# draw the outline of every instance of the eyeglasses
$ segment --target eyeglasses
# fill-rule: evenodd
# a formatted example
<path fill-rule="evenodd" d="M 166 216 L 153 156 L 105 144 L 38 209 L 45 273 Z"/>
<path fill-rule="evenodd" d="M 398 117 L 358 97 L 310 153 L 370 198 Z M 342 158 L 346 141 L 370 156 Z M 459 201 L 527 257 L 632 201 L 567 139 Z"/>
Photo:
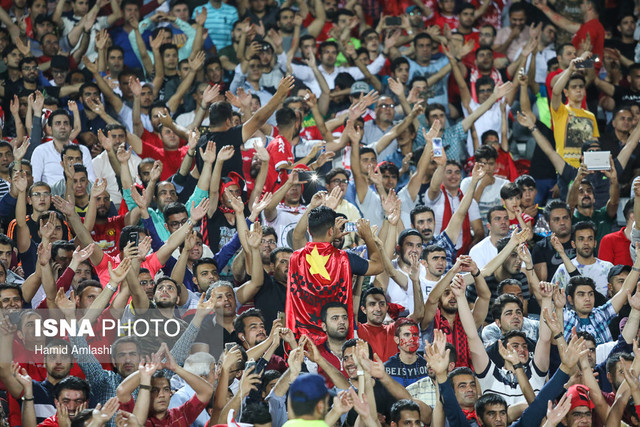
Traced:
<path fill-rule="evenodd" d="M 390 108 L 392 109 L 396 106 L 393 104 L 380 104 L 379 107 L 383 109 L 385 109 Z"/>
<path fill-rule="evenodd" d="M 349 180 L 345 179 L 334 179 L 330 181 L 330 184 L 339 185 L 343 184 L 345 185 L 349 183 Z"/>
<path fill-rule="evenodd" d="M 180 221 L 172 221 L 166 224 L 171 228 L 177 228 L 187 223 L 188 219 L 186 218 Z"/>
<path fill-rule="evenodd" d="M 51 196 L 51 193 L 49 192 L 33 192 L 31 196 L 33 198 L 46 198 Z"/>
<path fill-rule="evenodd" d="M 267 244 L 271 246 L 275 246 L 276 245 L 276 241 L 275 240 L 271 240 L 263 239 L 259 242 L 262 244 Z"/>

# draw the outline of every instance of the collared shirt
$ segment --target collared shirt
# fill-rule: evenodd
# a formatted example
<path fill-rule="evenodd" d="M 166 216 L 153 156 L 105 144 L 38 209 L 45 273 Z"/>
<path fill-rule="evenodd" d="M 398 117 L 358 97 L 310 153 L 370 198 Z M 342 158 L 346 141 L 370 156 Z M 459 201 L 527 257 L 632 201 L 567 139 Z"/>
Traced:
<path fill-rule="evenodd" d="M 423 402 L 433 408 L 437 402 L 437 397 L 436 386 L 431 378 L 427 376 L 412 384 L 406 387 L 406 390 L 411 394 L 412 398 L 417 399 Z"/>
<path fill-rule="evenodd" d="M 465 161 L 468 157 L 466 150 L 466 146 L 467 132 L 465 132 L 461 122 L 445 128 L 442 136 L 443 144 L 448 160 Z M 415 149 L 426 146 L 426 140 L 424 139 L 423 130 L 428 132 L 429 128 L 421 126 L 416 137 L 414 145 Z"/>
<path fill-rule="evenodd" d="M 236 8 L 223 2 L 219 8 L 214 8 L 209 1 L 202 6 L 197 7 L 193 10 L 192 17 L 194 20 L 203 7 L 207 9 L 207 18 L 203 26 L 208 30 L 209 37 L 218 50 L 232 44 L 231 36 L 231 32 L 233 25 L 238 19 L 238 13 Z"/>
<path fill-rule="evenodd" d="M 607 301 L 604 305 L 593 309 L 588 318 L 584 319 L 579 317 L 575 310 L 565 307 L 564 312 L 564 335 L 567 342 L 570 339 L 573 327 L 576 327 L 577 332 L 586 331 L 594 336 L 597 345 L 613 340 L 608 326 L 613 317 L 617 314 L 612 305 L 611 301 Z"/>
<path fill-rule="evenodd" d="M 386 133 L 392 128 L 392 124 L 385 129 L 383 129 L 377 124 L 375 120 L 370 120 L 365 122 L 363 130 L 364 134 L 362 139 L 362 143 L 373 149 L 376 153 L 378 159 L 383 159 L 391 155 L 397 148 L 397 140 L 395 139 L 384 149 L 380 152 L 376 151 L 375 147 L 377 143 L 382 137 Z"/>
<path fill-rule="evenodd" d="M 492 323 L 483 328 L 482 333 L 482 339 L 485 347 L 487 347 L 494 343 L 504 335 L 496 323 Z M 538 341 L 539 325 L 539 321 L 525 317 L 523 319 L 523 325 L 521 331 L 525 333 L 527 337 L 533 341 Z"/>
<path fill-rule="evenodd" d="M 195 395 L 195 390 L 186 382 L 185 385 L 172 395 L 170 401 L 169 405 L 169 409 L 177 408 L 186 403 Z M 191 427 L 205 427 L 210 418 L 209 414 L 204 409 L 198 416 L 195 421 L 191 425 Z"/>

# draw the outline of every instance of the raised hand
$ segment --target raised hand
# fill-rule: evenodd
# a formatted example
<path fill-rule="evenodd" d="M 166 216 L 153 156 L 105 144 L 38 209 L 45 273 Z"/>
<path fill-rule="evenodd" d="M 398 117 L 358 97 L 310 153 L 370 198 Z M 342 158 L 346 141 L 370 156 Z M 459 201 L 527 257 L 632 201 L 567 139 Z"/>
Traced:
<path fill-rule="evenodd" d="M 151 246 L 152 240 L 151 236 L 146 236 L 145 238 L 138 242 L 138 257 L 140 261 L 144 261 L 151 250 Z"/>
<path fill-rule="evenodd" d="M 543 427 L 554 427 L 560 424 L 564 419 L 570 411 L 571 406 L 572 394 L 566 393 L 558 402 L 554 408 L 553 401 L 549 400 L 547 410 L 547 420 Z"/>
<path fill-rule="evenodd" d="M 273 195 L 272 193 L 268 192 L 263 195 L 262 198 L 258 200 L 258 198 L 254 199 L 253 204 L 252 202 L 251 212 L 255 215 L 259 215 L 271 202 Z"/>
<path fill-rule="evenodd" d="M 207 214 L 209 205 L 209 198 L 205 198 L 195 207 L 195 201 L 192 201 L 190 215 L 192 222 L 196 223 L 202 219 Z"/>
<path fill-rule="evenodd" d="M 129 79 L 129 86 L 131 90 L 133 95 L 138 98 L 141 96 L 142 86 L 139 79 L 137 77 L 131 76 Z"/>
<path fill-rule="evenodd" d="M 504 346 L 503 342 L 499 338 L 498 343 L 498 349 L 499 353 L 504 360 L 509 362 L 513 365 L 520 363 L 519 355 L 514 349 L 510 348 Z"/>
<path fill-rule="evenodd" d="M 99 402 L 92 414 L 91 424 L 95 423 L 97 425 L 103 425 L 111 420 L 118 409 L 120 405 L 118 398 L 114 396 L 107 401 L 103 407 Z"/>
<path fill-rule="evenodd" d="M 13 151 L 14 161 L 19 164 L 26 154 L 27 150 L 30 145 L 30 138 L 26 136 L 25 136 L 22 141 L 21 145 L 14 145 Z M 15 144 L 19 141 L 16 140 Z"/>
<path fill-rule="evenodd" d="M 120 264 L 114 269 L 109 261 L 108 265 L 109 275 L 112 282 L 118 284 L 122 282 L 125 278 L 131 267 L 131 259 L 125 257 Z"/>
<path fill-rule="evenodd" d="M 103 179 L 97 178 L 91 190 L 91 198 L 95 198 L 102 194 L 106 189 L 107 188 L 107 184 L 106 179 Z"/>
<path fill-rule="evenodd" d="M 293 76 L 291 75 L 286 75 L 288 76 L 282 78 L 279 84 L 277 89 L 276 94 L 282 98 L 286 97 L 288 95 L 289 91 L 293 89 L 295 80 Z"/>
<path fill-rule="evenodd" d="M 557 236 L 553 232 L 550 237 L 550 241 L 551 245 L 556 252 L 560 253 L 560 254 L 564 252 L 564 247 Z"/>
<path fill-rule="evenodd" d="M 223 146 L 217 156 L 219 161 L 223 162 L 228 160 L 232 158 L 235 153 L 235 151 L 234 147 L 230 145 L 225 145 L 227 146 Z"/>
<path fill-rule="evenodd" d="M 55 302 L 58 308 L 63 313 L 65 317 L 71 319 L 75 317 L 76 306 L 75 299 L 75 294 L 73 290 L 71 290 L 69 298 L 67 297 L 63 288 L 58 288 L 55 298 Z"/>
<path fill-rule="evenodd" d="M 134 185 L 132 185 L 130 189 L 132 198 L 136 204 L 141 210 L 145 210 L 148 208 L 148 204 L 146 194 L 146 190 L 144 187 L 142 190 L 142 195 L 138 190 L 138 188 Z"/>
<path fill-rule="evenodd" d="M 564 308 L 566 304 L 566 297 L 564 289 L 560 289 L 557 285 L 553 292 L 552 299 L 556 310 L 562 311 Z"/>
<path fill-rule="evenodd" d="M 262 228 L 259 223 L 253 223 L 250 230 L 245 230 L 246 235 L 247 243 L 251 248 L 259 250 L 263 234 L 262 232 Z"/>
<path fill-rule="evenodd" d="M 199 12 L 196 12 L 195 23 L 203 27 L 205 23 L 207 18 L 207 14 L 208 14 L 207 10 L 204 6 Z"/>
<path fill-rule="evenodd" d="M 119 410 L 116 415 L 115 423 L 117 427 L 142 427 L 142 424 L 140 423 L 135 415 L 129 412 L 123 410 Z"/>
<path fill-rule="evenodd" d="M 205 90 L 202 97 L 202 101 L 205 105 L 209 105 L 214 102 L 215 99 L 219 97 L 220 93 L 220 86 L 216 84 L 217 85 L 209 85 Z"/>
<path fill-rule="evenodd" d="M 340 187 L 341 186 L 335 186 L 327 196 L 324 202 L 326 206 L 333 210 L 336 210 L 344 194 Z"/>
<path fill-rule="evenodd" d="M 216 157 L 216 144 L 212 141 L 208 141 L 204 152 L 201 146 L 199 149 L 202 158 L 204 162 L 212 165 L 215 161 Z M 192 131 L 190 139 L 195 138 L 196 133 Z M 197 133 L 198 137 L 199 139 L 199 133 Z M 197 144 L 197 138 L 196 141 Z"/>
<path fill-rule="evenodd" d="M 161 162 L 156 160 L 151 170 L 150 175 L 150 181 L 152 181 L 157 182 L 160 178 L 162 174 L 163 168 L 163 163 Z"/>

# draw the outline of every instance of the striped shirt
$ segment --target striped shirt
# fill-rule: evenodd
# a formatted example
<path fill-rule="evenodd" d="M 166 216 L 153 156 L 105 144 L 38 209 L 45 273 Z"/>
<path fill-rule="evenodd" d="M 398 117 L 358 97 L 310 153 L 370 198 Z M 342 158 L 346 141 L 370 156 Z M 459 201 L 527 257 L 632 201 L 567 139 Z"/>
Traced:
<path fill-rule="evenodd" d="M 564 334 L 566 341 L 570 340 L 572 328 L 576 327 L 577 332 L 586 331 L 593 335 L 597 345 L 599 345 L 613 340 L 611 333 L 608 326 L 613 317 L 617 314 L 610 301 L 608 301 L 603 306 L 594 308 L 588 318 L 584 319 L 580 318 L 575 311 L 569 308 L 564 308 Z"/>
<path fill-rule="evenodd" d="M 236 8 L 222 2 L 219 8 L 214 8 L 209 1 L 205 5 L 195 8 L 192 17 L 195 19 L 197 15 L 203 7 L 207 9 L 207 18 L 204 25 L 205 29 L 208 30 L 209 36 L 211 40 L 215 45 L 218 50 L 223 48 L 232 44 L 231 35 L 233 25 L 238 19 L 238 13 Z"/>

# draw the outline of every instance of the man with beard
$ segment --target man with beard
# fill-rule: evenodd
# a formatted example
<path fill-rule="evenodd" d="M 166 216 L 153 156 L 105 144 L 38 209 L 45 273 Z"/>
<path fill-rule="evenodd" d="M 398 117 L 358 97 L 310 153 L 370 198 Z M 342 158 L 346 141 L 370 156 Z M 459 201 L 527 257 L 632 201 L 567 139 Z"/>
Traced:
<path fill-rule="evenodd" d="M 609 179 L 610 187 L 610 196 L 605 206 L 596 210 L 595 203 L 594 189 L 590 181 L 585 178 L 588 172 L 585 165 L 581 166 L 575 179 L 569 188 L 567 199 L 569 205 L 573 212 L 573 222 L 591 221 L 596 226 L 596 241 L 601 241 L 602 237 L 611 232 L 611 227 L 614 223 L 616 218 L 620 195 L 619 186 L 616 172 L 612 160 L 611 164 L 612 168 L 608 171 L 603 171 L 603 174 Z"/>
<path fill-rule="evenodd" d="M 54 397 L 54 390 L 55 386 L 70 375 L 71 366 L 74 364 L 70 344 L 60 339 L 54 339 L 44 347 L 44 360 L 47 374 L 45 379 L 41 381 L 31 379 L 32 390 L 27 390 L 14 374 L 15 370 L 12 365 L 12 359 L 5 359 L 6 355 L 2 354 L 2 360 L 0 364 L 0 379 L 5 385 L 10 396 L 17 400 L 22 400 L 23 404 L 29 401 L 34 401 L 38 403 L 39 407 L 37 418 L 37 423 L 41 423 L 47 418 L 56 414 L 56 409 Z M 9 346 L 7 339 L 11 342 L 13 334 L 9 334 L 3 329 L 1 336 L 2 347 Z M 20 371 L 24 375 L 26 371 Z M 17 361 L 23 363 L 27 361 Z"/>
<path fill-rule="evenodd" d="M 88 177 L 91 182 L 95 181 L 95 176 L 92 163 L 91 155 L 89 149 L 82 145 L 70 144 L 69 138 L 72 130 L 71 119 L 66 110 L 60 109 L 51 113 L 48 119 L 48 125 L 51 127 L 52 137 L 51 141 L 40 144 L 40 141 L 32 141 L 36 146 L 31 159 L 33 170 L 33 176 L 35 181 L 44 181 L 51 185 L 64 178 L 64 170 L 62 164 L 59 159 L 66 164 L 82 163 L 87 169 Z"/>
<path fill-rule="evenodd" d="M 414 320 L 407 318 L 400 318 L 395 323 L 395 342 L 399 351 L 396 355 L 390 357 L 384 366 L 386 371 L 393 379 L 405 388 L 428 375 L 427 363 L 424 358 L 416 353 L 420 345 L 420 340 L 418 324 Z"/>
<path fill-rule="evenodd" d="M 487 214 L 487 228 L 490 234 L 470 249 L 469 254 L 476 263 L 480 269 L 484 268 L 488 263 L 498 255 L 497 245 L 499 241 L 509 235 L 509 221 L 507 212 L 504 206 L 495 206 L 490 208 Z"/>
<path fill-rule="evenodd" d="M 558 268 L 552 279 L 552 283 L 558 283 L 561 288 L 566 288 L 572 276 L 579 275 L 587 276 L 594 281 L 596 290 L 602 295 L 606 296 L 608 289 L 607 285 L 608 281 L 608 274 L 613 265 L 609 262 L 598 259 L 595 255 L 596 249 L 598 242 L 596 238 L 596 227 L 594 223 L 590 221 L 580 221 L 573 226 L 571 244 L 576 250 L 576 257 L 572 261 L 565 255 L 557 241 L 554 248 L 559 254 L 563 261 L 563 265 Z"/>
<path fill-rule="evenodd" d="M 107 254 L 111 256 L 117 256 L 119 252 L 117 244 L 120 236 L 120 232 L 126 225 L 130 212 L 124 215 L 109 216 L 111 205 L 110 193 L 105 188 L 107 183 L 103 180 L 100 184 L 97 180 L 91 191 L 91 195 L 85 216 L 84 225 L 91 233 L 94 240 L 103 250 Z"/>
<path fill-rule="evenodd" d="M 345 305 L 337 302 L 330 302 L 323 306 L 321 312 L 321 325 L 326 334 L 327 338 L 325 342 L 317 346 L 319 352 L 321 356 L 338 370 L 347 378 L 347 375 L 343 368 L 342 357 L 342 348 L 347 339 L 349 331 L 348 311 Z M 324 377 L 330 387 L 332 387 L 333 383 L 329 375 L 320 367 L 318 367 L 318 373 Z"/>
<path fill-rule="evenodd" d="M 279 347 L 281 338 L 292 348 L 297 348 L 297 343 L 291 331 L 285 328 L 278 327 L 279 323 L 277 321 L 268 336 L 265 327 L 264 318 L 260 310 L 256 308 L 250 308 L 237 316 L 234 320 L 233 324 L 238 338 L 248 355 L 253 354 L 252 356 L 260 366 L 256 365 L 256 370 L 263 372 L 274 369 L 283 374 L 287 367 L 285 360 L 279 356 L 272 353 Z"/>
<path fill-rule="evenodd" d="M 275 193 L 278 189 L 284 185 L 288 178 L 287 171 L 293 167 L 295 158 L 293 152 L 291 142 L 293 138 L 298 136 L 300 129 L 296 114 L 291 108 L 280 108 L 276 113 L 276 118 L 277 128 L 279 135 L 268 144 L 267 151 L 269 154 L 269 167 L 265 187 L 265 191 Z"/>
<path fill-rule="evenodd" d="M 116 159 L 116 154 L 122 145 L 126 144 L 127 136 L 126 128 L 120 124 L 114 123 L 107 125 L 104 129 L 105 134 L 99 133 L 100 144 L 104 147 L 104 151 L 97 156 L 92 161 L 96 177 L 105 179 L 107 183 L 107 191 L 116 208 L 119 208 L 122 201 L 122 194 L 118 185 L 117 177 L 121 177 L 121 167 L 120 162 Z M 127 163 L 130 173 L 132 177 L 136 176 L 138 168 L 142 160 L 137 154 L 132 154 Z"/>
<path fill-rule="evenodd" d="M 532 256 L 534 264 L 535 273 L 540 280 L 545 281 L 554 275 L 557 269 L 562 263 L 562 259 L 551 244 L 551 238 L 555 236 L 563 248 L 564 252 L 569 259 L 575 258 L 575 249 L 571 243 L 571 212 L 569 207 L 564 201 L 557 199 L 548 201 L 544 209 L 543 214 L 546 221 L 552 234 L 538 241 L 532 249 Z"/>

